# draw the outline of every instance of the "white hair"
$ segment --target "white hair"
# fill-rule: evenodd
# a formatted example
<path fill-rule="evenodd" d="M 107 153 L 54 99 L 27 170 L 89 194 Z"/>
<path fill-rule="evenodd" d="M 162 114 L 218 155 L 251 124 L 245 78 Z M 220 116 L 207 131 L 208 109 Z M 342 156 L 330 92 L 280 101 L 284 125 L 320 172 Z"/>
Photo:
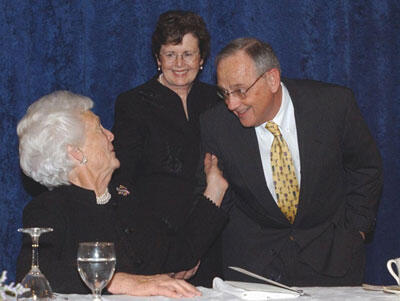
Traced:
<path fill-rule="evenodd" d="M 19 145 L 20 165 L 24 173 L 33 179 L 49 188 L 55 187 L 64 184 L 69 184 L 68 175 L 73 168 L 74 164 L 67 151 L 67 146 L 80 147 L 83 145 L 85 138 L 85 125 L 81 115 L 85 111 L 90 110 L 93 106 L 92 99 L 66 91 L 56 91 L 43 97 L 31 104 L 25 115 L 18 124 L 17 128 L 17 132 L 19 139 Z"/>

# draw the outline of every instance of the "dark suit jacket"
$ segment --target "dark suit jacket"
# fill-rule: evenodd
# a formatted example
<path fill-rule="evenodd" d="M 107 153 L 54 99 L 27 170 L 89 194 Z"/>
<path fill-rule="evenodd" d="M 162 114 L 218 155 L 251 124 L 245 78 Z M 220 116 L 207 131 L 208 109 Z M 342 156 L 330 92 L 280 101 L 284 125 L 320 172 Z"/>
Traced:
<path fill-rule="evenodd" d="M 225 268 L 229 265 L 237 265 L 262 274 L 289 239 L 297 243 L 300 259 L 320 274 L 336 277 L 345 275 L 354 259 L 353 254 L 363 254 L 364 243 L 358 231 L 369 232 L 374 228 L 377 208 L 382 186 L 381 158 L 371 135 L 360 113 L 352 92 L 346 88 L 309 80 L 284 80 L 294 106 L 301 166 L 301 181 L 298 211 L 293 226 L 288 222 L 276 204 L 267 187 L 262 167 L 258 144 L 254 128 L 244 128 L 234 114 L 228 111 L 224 105 L 219 105 L 205 114 L 201 121 L 201 127 L 204 150 L 216 154 L 230 186 L 223 203 L 223 207 L 230 212 L 230 221 L 223 233 L 223 252 L 225 277 L 229 279 L 235 273 Z"/>

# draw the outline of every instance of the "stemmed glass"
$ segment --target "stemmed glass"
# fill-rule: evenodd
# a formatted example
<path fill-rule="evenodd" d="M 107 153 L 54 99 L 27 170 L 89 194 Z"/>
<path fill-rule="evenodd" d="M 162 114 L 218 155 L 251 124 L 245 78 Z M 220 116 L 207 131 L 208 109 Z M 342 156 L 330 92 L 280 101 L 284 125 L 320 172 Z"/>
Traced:
<path fill-rule="evenodd" d="M 101 295 L 101 291 L 108 283 L 112 277 L 115 271 L 116 259 L 114 245 L 113 243 L 105 242 L 84 242 L 79 244 L 77 256 L 77 264 L 79 273 L 82 279 L 88 287 L 92 290 L 93 300 L 102 300 Z"/>
<path fill-rule="evenodd" d="M 21 283 L 22 286 L 31 289 L 18 296 L 18 300 L 22 300 L 26 299 L 33 300 L 51 300 L 53 296 L 52 290 L 47 279 L 41 272 L 39 268 L 39 256 L 38 252 L 39 242 L 39 238 L 41 234 L 53 231 L 53 228 L 40 228 L 35 227 L 31 228 L 22 228 L 18 229 L 18 233 L 19 232 L 25 233 L 30 235 L 32 239 L 32 263 L 31 268 L 27 275 L 23 279 Z"/>

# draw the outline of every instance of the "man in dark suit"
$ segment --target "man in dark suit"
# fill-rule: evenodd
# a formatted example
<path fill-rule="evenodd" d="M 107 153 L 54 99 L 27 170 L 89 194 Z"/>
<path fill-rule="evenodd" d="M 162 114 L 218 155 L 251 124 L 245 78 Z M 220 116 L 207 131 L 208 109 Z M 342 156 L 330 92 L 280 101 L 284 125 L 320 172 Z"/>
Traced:
<path fill-rule="evenodd" d="M 202 117 L 201 128 L 204 148 L 217 156 L 230 187 L 223 201 L 223 208 L 229 211 L 230 220 L 222 235 L 224 278 L 234 280 L 250 280 L 237 272 L 230 270 L 227 266 L 239 266 L 274 280 L 296 286 L 327 285 L 357 285 L 362 282 L 365 262 L 364 237 L 373 230 L 382 186 L 382 171 L 380 154 L 360 113 L 353 95 L 349 89 L 335 85 L 309 80 L 281 80 L 279 63 L 271 47 L 267 44 L 252 38 L 242 38 L 230 42 L 217 56 L 217 77 L 220 95 L 226 102 L 213 108 Z"/>

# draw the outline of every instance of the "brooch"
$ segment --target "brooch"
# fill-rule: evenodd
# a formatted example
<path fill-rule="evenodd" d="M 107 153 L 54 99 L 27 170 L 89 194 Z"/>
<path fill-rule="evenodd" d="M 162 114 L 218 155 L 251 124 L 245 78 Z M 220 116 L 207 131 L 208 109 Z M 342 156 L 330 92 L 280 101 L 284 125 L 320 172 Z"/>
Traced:
<path fill-rule="evenodd" d="M 130 194 L 130 191 L 127 189 L 128 188 L 122 185 L 118 185 L 120 186 L 116 187 L 116 190 L 119 195 L 126 196 Z"/>

